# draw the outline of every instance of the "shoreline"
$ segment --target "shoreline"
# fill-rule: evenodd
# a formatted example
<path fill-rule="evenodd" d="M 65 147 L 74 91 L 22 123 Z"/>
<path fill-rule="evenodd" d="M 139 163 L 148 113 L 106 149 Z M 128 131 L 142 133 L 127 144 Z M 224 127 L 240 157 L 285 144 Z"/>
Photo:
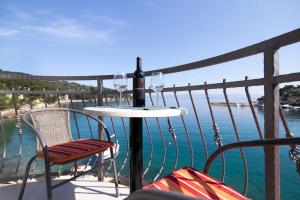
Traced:
<path fill-rule="evenodd" d="M 250 106 L 249 103 L 241 102 L 230 102 L 229 104 L 230 106 L 239 107 L 246 107 Z M 227 106 L 227 103 L 225 102 L 211 102 L 211 105 L 222 106 Z M 252 105 L 255 106 L 262 106 L 257 102 L 252 102 Z"/>
<path fill-rule="evenodd" d="M 4 118 L 11 118 L 16 116 L 14 108 L 9 108 L 1 111 L 1 117 Z M 27 111 L 31 109 L 29 104 L 26 104 L 19 107 L 17 112 L 19 113 L 17 114 L 22 114 Z M 32 105 L 33 110 L 34 109 L 38 109 L 45 108 L 45 103 L 43 102 L 39 102 Z M 58 109 L 59 105 L 58 102 L 54 102 L 56 103 L 47 103 L 47 107 L 49 108 L 53 108 L 57 107 Z M 60 100 L 60 104 L 63 105 L 65 105 L 71 103 L 69 100 Z M 75 103 L 82 102 L 82 100 L 72 100 L 74 104 Z"/>

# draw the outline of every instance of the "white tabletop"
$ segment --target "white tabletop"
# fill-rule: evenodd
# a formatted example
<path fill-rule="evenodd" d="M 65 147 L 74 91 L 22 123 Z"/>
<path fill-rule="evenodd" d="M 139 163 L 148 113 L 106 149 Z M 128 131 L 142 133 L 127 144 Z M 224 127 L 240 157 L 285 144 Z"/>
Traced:
<path fill-rule="evenodd" d="M 98 106 L 96 107 L 85 107 L 84 110 L 87 113 L 95 116 L 99 116 L 120 117 L 139 118 L 160 117 L 173 117 L 187 114 L 187 109 L 185 108 L 171 108 L 151 107 L 130 107 L 122 108 L 114 107 L 102 106 Z"/>

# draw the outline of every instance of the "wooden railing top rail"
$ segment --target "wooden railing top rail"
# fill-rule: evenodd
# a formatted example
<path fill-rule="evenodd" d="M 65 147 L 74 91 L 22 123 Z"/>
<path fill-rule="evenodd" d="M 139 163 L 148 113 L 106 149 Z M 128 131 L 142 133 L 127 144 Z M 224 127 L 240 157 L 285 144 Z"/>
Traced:
<path fill-rule="evenodd" d="M 265 82 L 264 78 L 253 79 L 249 79 L 249 80 L 245 78 L 245 80 L 234 81 L 222 83 L 213 83 L 197 85 L 180 86 L 172 87 L 165 87 L 162 92 L 171 92 L 176 91 L 178 92 L 182 91 L 197 90 L 206 90 L 228 88 L 250 87 L 255 86 L 263 86 Z M 48 90 L 42 91 L 44 90 L 0 90 L 0 94 L 62 94 L 87 94 L 96 93 L 96 91 L 81 90 L 77 91 L 73 90 Z M 274 82 L 280 84 L 280 83 L 284 83 L 300 81 L 300 72 L 296 72 L 298 73 L 293 73 L 281 75 L 279 75 L 274 78 Z M 107 89 L 105 89 L 102 91 L 108 94 L 117 93 L 115 90 Z M 131 93 L 134 91 L 130 90 L 127 90 L 123 92 L 126 93 Z M 144 91 L 149 94 L 149 89 L 148 88 Z M 152 91 L 151 89 L 150 92 Z"/>
<path fill-rule="evenodd" d="M 203 60 L 181 65 L 153 70 L 147 71 L 145 73 L 146 76 L 150 76 L 154 72 L 159 71 L 165 74 L 175 73 L 185 71 L 197 69 L 219 64 L 239 59 L 261 53 L 270 48 L 275 48 L 275 49 L 295 43 L 300 42 L 300 28 L 295 30 L 281 35 L 264 41 L 244 48 L 217 56 L 213 57 Z M 69 80 L 106 80 L 113 79 L 113 75 L 104 75 L 82 76 L 44 76 L 28 75 L 6 74 L 0 74 L 0 80 L 8 80 L 6 79 L 13 80 L 11 79 L 18 80 L 44 80 L 48 81 Z M 132 77 L 132 73 L 129 73 L 128 76 L 130 78 Z"/>

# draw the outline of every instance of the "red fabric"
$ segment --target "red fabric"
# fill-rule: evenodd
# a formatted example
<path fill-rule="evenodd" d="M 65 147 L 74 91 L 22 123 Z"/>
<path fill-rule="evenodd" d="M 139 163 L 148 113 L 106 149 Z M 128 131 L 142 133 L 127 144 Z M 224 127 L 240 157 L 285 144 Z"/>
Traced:
<path fill-rule="evenodd" d="M 144 189 L 154 188 L 157 189 L 169 191 L 179 192 L 189 196 L 200 198 L 218 200 L 244 200 L 249 199 L 242 195 L 230 187 L 220 181 L 213 178 L 205 174 L 190 167 L 186 167 L 175 171 L 171 174 L 166 177 L 159 180 L 149 185 L 144 187 Z"/>
<path fill-rule="evenodd" d="M 108 149 L 109 148 L 114 146 L 114 143 L 106 141 L 102 141 L 91 139 L 79 139 L 81 140 L 76 140 L 69 142 L 56 145 L 49 147 L 48 148 L 49 161 L 52 163 L 58 164 L 62 164 L 70 161 L 75 160 L 89 156 L 95 154 L 102 152 Z M 38 154 L 39 158 L 44 159 L 44 154 L 42 150 L 38 152 Z"/>

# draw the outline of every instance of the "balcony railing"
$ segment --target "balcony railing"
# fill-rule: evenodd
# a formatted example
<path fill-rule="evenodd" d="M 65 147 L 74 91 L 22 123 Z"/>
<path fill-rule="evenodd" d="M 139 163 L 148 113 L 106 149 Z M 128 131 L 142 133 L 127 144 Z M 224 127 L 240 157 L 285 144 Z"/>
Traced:
<path fill-rule="evenodd" d="M 203 146 L 204 163 L 210 155 L 206 131 L 201 122 L 202 116 L 198 109 L 199 105 L 195 99 L 196 91 L 202 91 L 206 102 L 210 120 L 213 132 L 211 135 L 218 149 L 222 146 L 227 135 L 222 135 L 222 128 L 218 126 L 218 121 L 211 99 L 211 90 L 221 89 L 229 117 L 225 120 L 230 120 L 235 139 L 229 142 L 242 142 L 240 130 L 237 125 L 237 117 L 232 108 L 228 92 L 229 88 L 243 88 L 250 110 L 251 116 L 258 134 L 257 137 L 261 140 L 275 138 L 279 138 L 279 122 L 282 121 L 286 137 L 293 137 L 280 104 L 279 95 L 279 84 L 300 81 L 300 72 L 279 75 L 278 50 L 283 47 L 300 41 L 300 28 L 279 36 L 229 53 L 192 63 L 144 72 L 146 76 L 150 76 L 153 72 L 159 71 L 165 74 L 178 73 L 224 63 L 259 54 L 263 54 L 264 60 L 264 78 L 250 79 L 244 76 L 243 80 L 228 82 L 224 79 L 222 82 L 210 84 L 206 82 L 200 85 L 175 86 L 164 88 L 161 94 L 164 106 L 168 106 L 170 99 L 177 107 L 182 106 L 182 99 L 177 93 L 184 93 L 188 95 L 190 114 L 194 116 L 194 123 L 197 129 L 189 130 L 187 119 L 183 117 L 176 121 L 176 126 L 180 123 L 181 130 L 174 129 L 174 119 L 168 118 L 164 121 L 157 119 L 151 124 L 156 123 L 162 147 L 161 151 L 162 155 L 160 167 L 152 170 L 154 151 L 153 136 L 154 132 L 149 126 L 149 120 L 144 119 L 144 124 L 146 128 L 146 137 L 149 144 L 148 159 L 144 166 L 143 176 L 154 170 L 149 180 L 153 181 L 164 175 L 164 171 L 169 171 L 178 168 L 179 149 L 178 144 L 178 132 L 184 133 L 186 144 L 190 157 L 189 165 L 194 166 L 196 161 L 195 148 L 191 136 L 197 134 Z M 20 113 L 19 104 L 16 95 L 25 94 L 30 96 L 41 95 L 44 100 L 44 106 L 48 107 L 47 96 L 56 97 L 56 106 L 61 106 L 60 98 L 64 95 L 69 95 L 69 106 L 74 107 L 74 97 L 81 102 L 80 108 L 86 105 L 109 105 L 108 95 L 114 98 L 117 104 L 119 99 L 113 90 L 104 89 L 105 81 L 113 79 L 113 75 L 85 76 L 44 76 L 22 75 L 0 74 L 0 80 L 22 80 L 69 81 L 90 80 L 97 81 L 97 91 L 33 91 L 29 90 L 23 91 L 18 90 L 0 91 L 0 95 L 12 94 L 12 103 L 15 111 L 18 137 L 16 156 L 11 158 L 17 160 L 11 167 L 8 159 L 7 136 L 2 125 L 1 135 L 3 142 L 2 158 L 0 164 L 0 177 L 6 167 L 15 173 L 11 176 L 1 178 L 2 181 L 16 180 L 21 178 L 20 165 L 21 159 L 24 154 L 22 128 L 18 121 Z M 264 151 L 264 158 L 265 195 L 266 199 L 280 199 L 280 155 L 278 147 L 265 146 Z M 120 152 L 118 175 L 122 174 L 127 169 L 129 152 L 128 130 L 126 120 L 122 118 L 119 126 L 114 125 L 116 119 L 108 118 L 111 129 L 117 142 L 119 137 L 124 139 Z M 253 103 L 249 88 L 256 86 L 264 86 L 264 127 L 260 127 L 259 117 Z M 242 192 L 247 194 L 249 175 L 245 150 L 241 146 L 239 150 L 243 164 L 244 178 Z M 290 151 L 286 152 L 299 170 L 300 164 L 299 149 L 294 145 L 290 145 Z M 225 156 L 221 153 L 221 181 L 225 180 Z M 168 160 L 168 144 L 166 138 L 171 139 L 173 148 L 172 153 L 174 159 Z M 146 90 L 149 105 L 153 104 L 151 89 Z M 129 89 L 126 93 L 128 105 L 130 103 L 129 94 L 133 92 Z M 81 137 L 78 128 L 76 115 L 73 119 L 77 127 L 78 137 Z M 104 176 L 103 171 L 99 170 L 98 174 L 100 178 Z M 32 103 L 29 97 L 28 103 L 32 110 Z M 132 79 L 132 72 L 127 76 Z M 163 132 L 166 127 L 169 133 Z M 169 162 L 168 169 L 165 164 Z M 93 129 L 89 123 L 89 129 Z"/>

